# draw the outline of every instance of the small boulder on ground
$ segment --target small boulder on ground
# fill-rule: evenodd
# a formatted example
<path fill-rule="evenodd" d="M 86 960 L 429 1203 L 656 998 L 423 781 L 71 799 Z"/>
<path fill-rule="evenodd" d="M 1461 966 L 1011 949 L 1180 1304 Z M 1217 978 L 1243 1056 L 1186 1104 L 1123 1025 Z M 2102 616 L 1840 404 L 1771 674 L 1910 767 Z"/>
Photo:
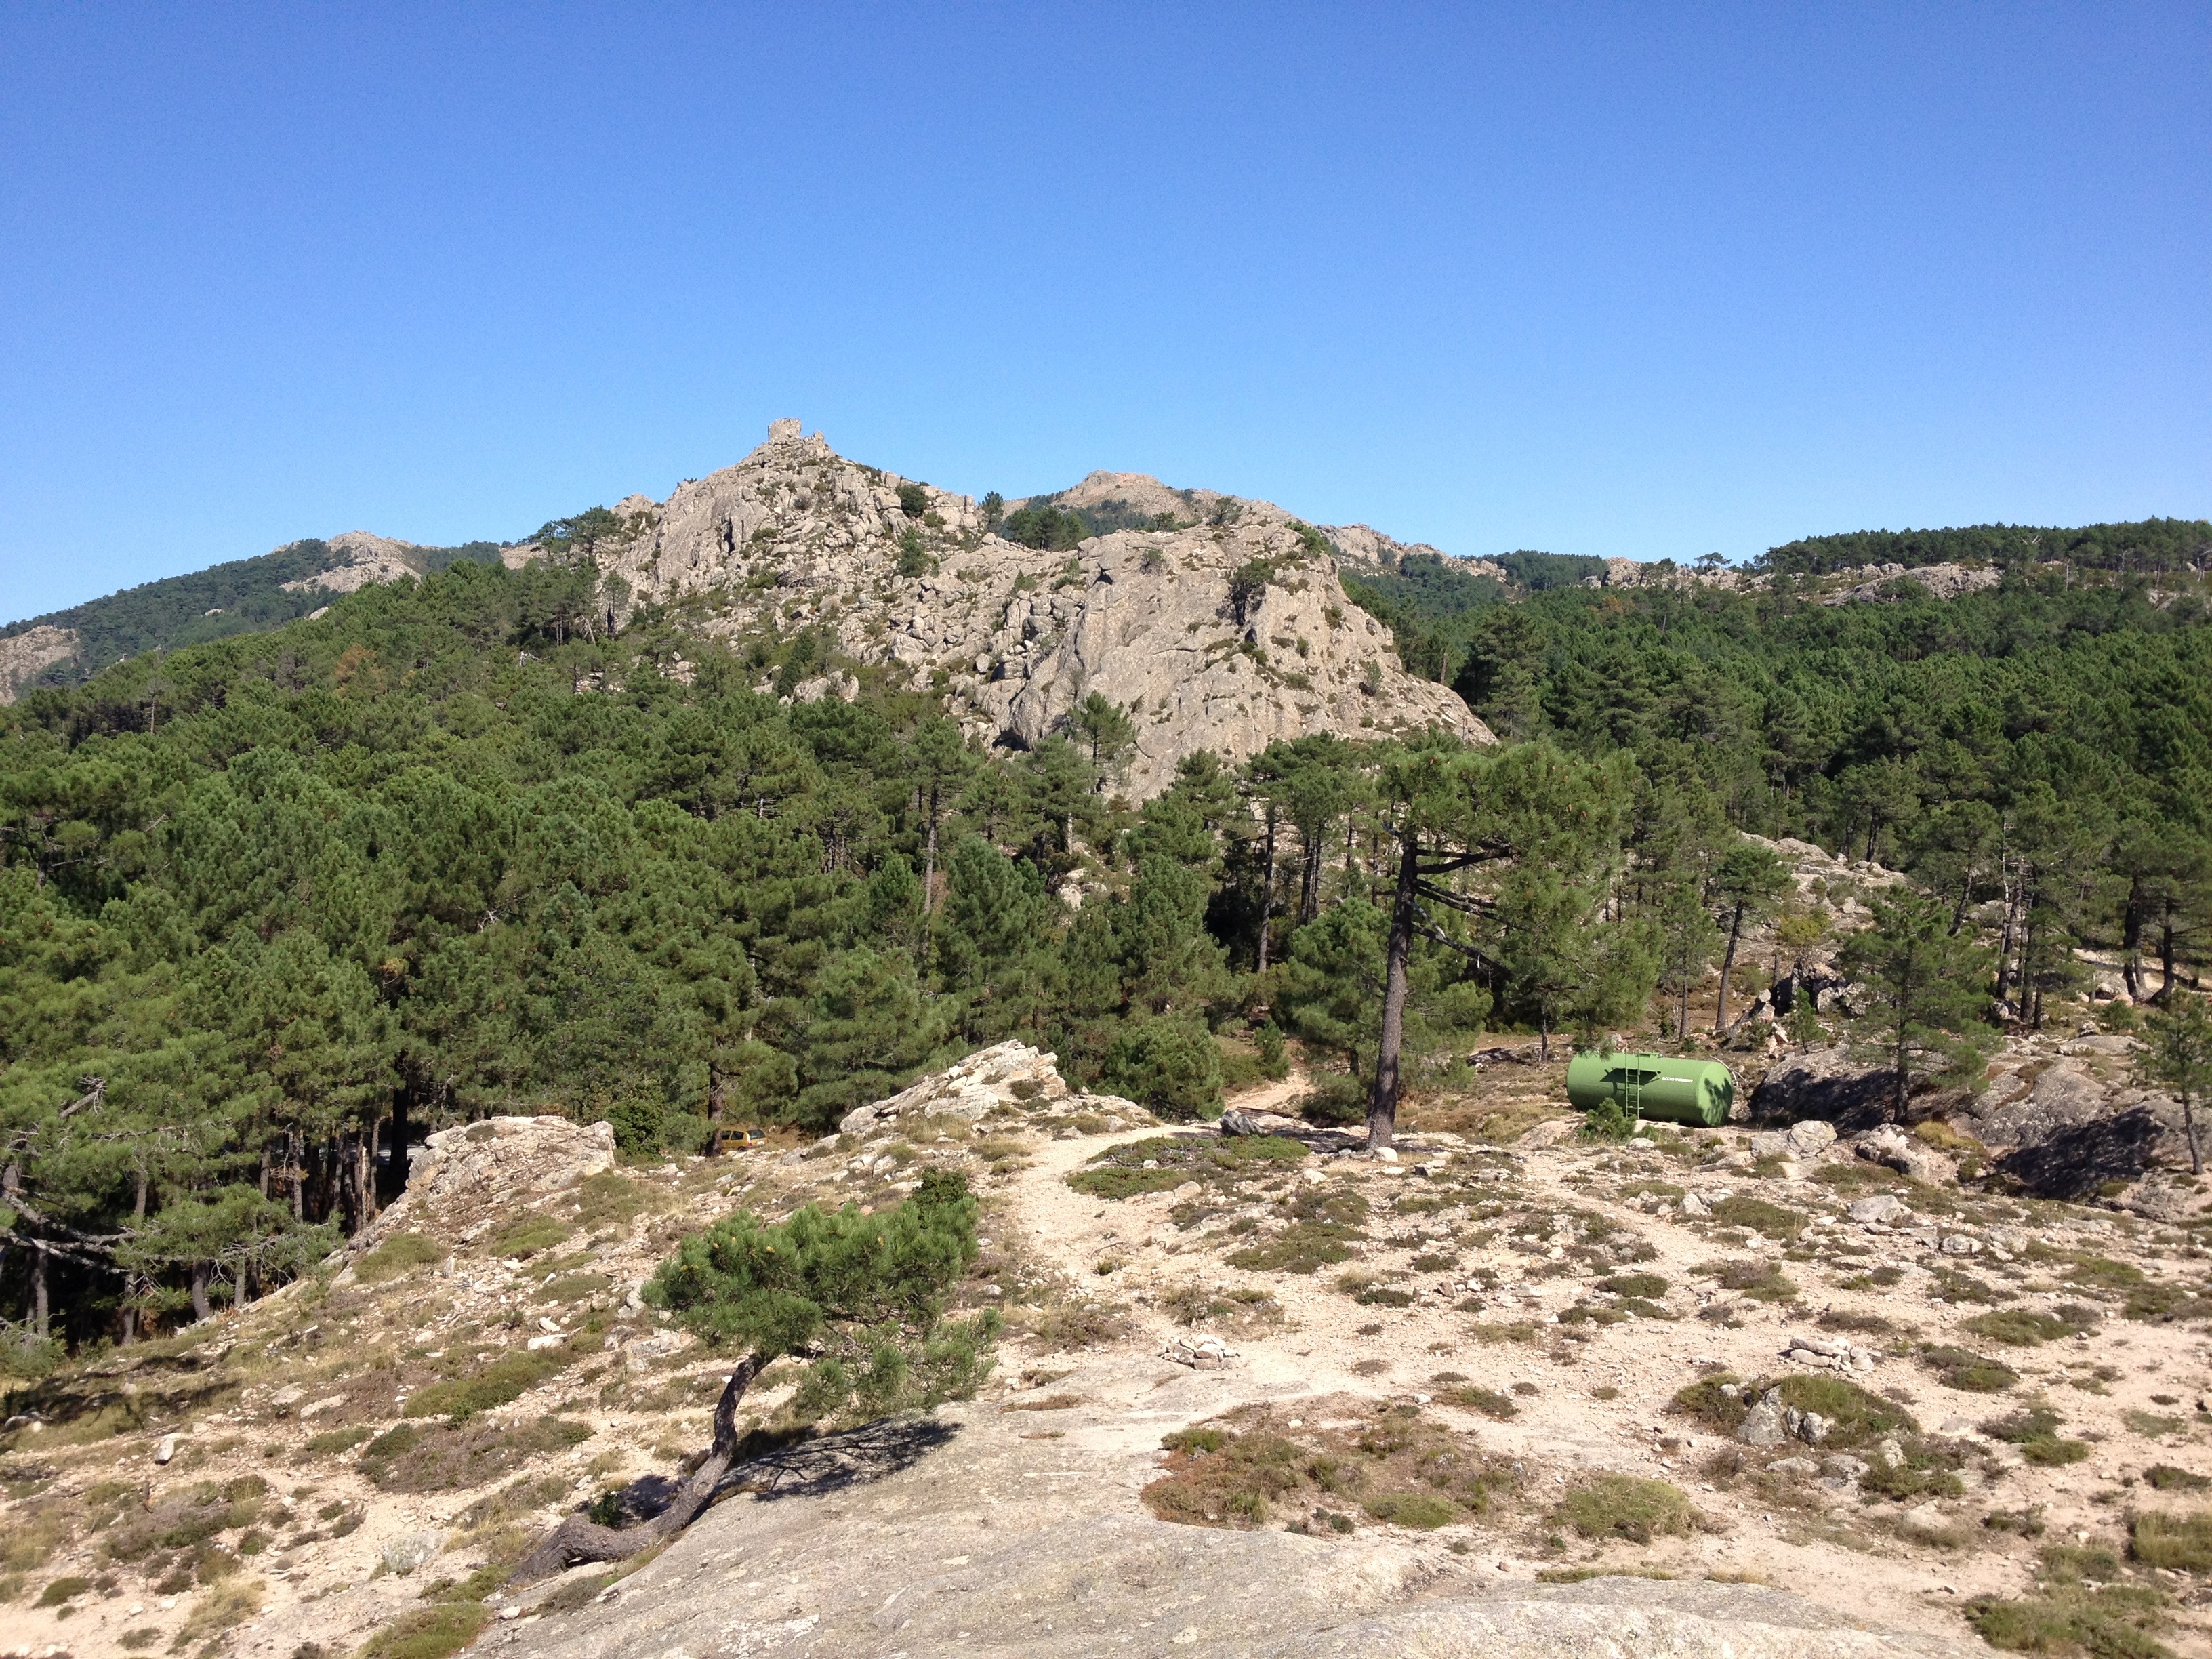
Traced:
<path fill-rule="evenodd" d="M 1853 1146 L 1859 1157 L 1901 1172 L 1911 1179 L 1928 1185 L 1948 1185 L 1956 1182 L 1957 1165 L 1929 1146 L 1891 1124 L 1857 1136 Z"/>
<path fill-rule="evenodd" d="M 1853 1201 L 1846 1207 L 1846 1216 L 1854 1222 L 1893 1224 L 1910 1213 L 1909 1206 L 1893 1194 L 1880 1194 Z"/>
<path fill-rule="evenodd" d="M 389 1571 L 402 1575 L 409 1574 L 434 1560 L 445 1547 L 443 1534 L 431 1530 L 419 1530 L 405 1534 L 386 1543 L 380 1553 L 383 1565 Z"/>
<path fill-rule="evenodd" d="M 1771 1389 L 1752 1407 L 1735 1432 L 1737 1439 L 1747 1445 L 1759 1447 L 1780 1445 L 1793 1437 L 1785 1420 L 1785 1411 L 1778 1389 Z"/>
<path fill-rule="evenodd" d="M 1272 1112 L 1232 1109 L 1224 1112 L 1219 1122 L 1220 1132 L 1227 1136 L 1279 1135 L 1294 1137 L 1310 1132 L 1312 1127 L 1302 1120 Z"/>
<path fill-rule="evenodd" d="M 1218 1338 L 1209 1334 L 1194 1336 L 1172 1338 L 1162 1348 L 1160 1357 L 1176 1364 L 1196 1369 L 1223 1369 L 1239 1356 L 1237 1351 L 1230 1347 Z"/>

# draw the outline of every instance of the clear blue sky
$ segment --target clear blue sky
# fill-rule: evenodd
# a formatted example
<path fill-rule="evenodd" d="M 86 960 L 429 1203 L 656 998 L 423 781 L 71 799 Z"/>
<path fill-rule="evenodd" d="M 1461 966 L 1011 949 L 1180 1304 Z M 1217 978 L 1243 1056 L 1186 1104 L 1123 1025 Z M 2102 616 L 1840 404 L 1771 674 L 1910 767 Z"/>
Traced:
<path fill-rule="evenodd" d="M 789 413 L 853 456 L 969 493 L 1046 490 L 1097 467 L 1146 471 L 1478 555 L 1518 547 L 1632 556 L 1747 556 L 1796 534 L 1870 526 L 2212 514 L 2212 7 L 2203 4 L 1306 6 L 44 5 L 17 0 L 0 28 L 0 617 L 16 617 L 301 537 L 363 527 L 428 543 L 519 537 L 548 517 L 726 465 Z"/>

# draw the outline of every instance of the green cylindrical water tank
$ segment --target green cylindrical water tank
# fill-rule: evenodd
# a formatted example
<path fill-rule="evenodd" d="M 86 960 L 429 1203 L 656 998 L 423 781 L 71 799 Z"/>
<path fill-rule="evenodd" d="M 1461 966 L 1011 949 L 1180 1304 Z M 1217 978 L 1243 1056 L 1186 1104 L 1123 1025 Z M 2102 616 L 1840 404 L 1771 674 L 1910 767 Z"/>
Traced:
<path fill-rule="evenodd" d="M 1586 1113 L 1610 1098 L 1634 1109 L 1641 1118 L 1712 1127 L 1726 1122 L 1735 1085 L 1729 1068 L 1717 1062 L 1644 1054 L 1589 1052 L 1577 1054 L 1570 1062 L 1565 1079 L 1570 1103 Z"/>

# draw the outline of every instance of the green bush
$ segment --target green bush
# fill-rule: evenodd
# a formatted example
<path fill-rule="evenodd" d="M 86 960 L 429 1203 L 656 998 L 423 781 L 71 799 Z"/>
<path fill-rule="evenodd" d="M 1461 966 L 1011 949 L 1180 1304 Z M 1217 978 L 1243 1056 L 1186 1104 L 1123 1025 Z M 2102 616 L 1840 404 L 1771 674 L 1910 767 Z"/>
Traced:
<path fill-rule="evenodd" d="M 929 555 L 919 528 L 909 525 L 901 534 L 898 540 L 897 573 L 902 577 L 910 579 L 933 574 L 937 563 Z"/>
<path fill-rule="evenodd" d="M 349 1450 L 371 1437 L 374 1431 L 364 1425 L 324 1431 L 312 1437 L 305 1443 L 302 1455 L 308 1458 L 332 1455 Z"/>
<path fill-rule="evenodd" d="M 447 1659 L 471 1644 L 490 1620 L 490 1610 L 480 1602 L 446 1602 L 406 1613 L 392 1624 L 376 1632 L 360 1650 L 360 1659 Z"/>
<path fill-rule="evenodd" d="M 2061 1438 L 2057 1432 L 2061 1420 L 2057 1413 L 2039 1405 L 1982 1424 L 1983 1431 L 1992 1437 L 2018 1446 L 2027 1461 L 2043 1466 L 2062 1466 L 2082 1461 L 2090 1455 L 2092 1449 L 2087 1442 Z"/>
<path fill-rule="evenodd" d="M 702 1151 L 710 1127 L 704 1115 L 676 1107 L 651 1094 L 633 1091 L 605 1102 L 601 1109 L 614 1131 L 617 1148 L 634 1158 L 664 1152 L 689 1156 Z"/>
<path fill-rule="evenodd" d="M 1757 1231 L 1772 1239 L 1794 1237 L 1805 1225 L 1805 1218 L 1798 1212 L 1745 1194 L 1734 1194 L 1711 1205 L 1712 1219 L 1722 1224 Z"/>
<path fill-rule="evenodd" d="M 1158 1113 L 1188 1118 L 1218 1112 L 1221 1100 L 1220 1050 L 1201 1022 L 1184 1017 L 1158 1016 L 1129 1022 L 1118 1030 L 1105 1056 L 1103 1080 L 1107 1089 Z"/>
<path fill-rule="evenodd" d="M 427 1386 L 409 1397 L 403 1415 L 411 1418 L 444 1415 L 457 1422 L 483 1411 L 507 1404 L 560 1371 L 567 1361 L 558 1350 L 507 1354 L 480 1372 L 469 1377 L 450 1379 Z"/>
<path fill-rule="evenodd" d="M 1415 1529 L 1431 1529 L 1453 1522 L 1460 1514 L 1455 1505 L 1447 1499 L 1426 1493 L 1396 1492 L 1385 1494 L 1367 1501 L 1363 1506 L 1370 1515 L 1387 1522 Z"/>
<path fill-rule="evenodd" d="M 435 1241 L 415 1233 L 398 1233 L 388 1237 L 355 1263 L 355 1277 L 363 1284 L 380 1284 L 399 1276 L 413 1269 L 438 1261 L 444 1251 Z"/>
<path fill-rule="evenodd" d="M 2045 1314 L 2022 1309 L 2006 1309 L 1978 1316 L 1966 1322 L 1966 1328 L 1976 1334 L 2008 1346 L 2026 1346 L 2039 1345 L 2085 1332 L 2095 1325 L 2095 1315 L 2089 1310 L 2069 1303 Z"/>
<path fill-rule="evenodd" d="M 1086 1167 L 1066 1176 L 1068 1185 L 1088 1196 L 1121 1200 L 1146 1192 L 1170 1190 L 1191 1180 L 1237 1182 L 1263 1172 L 1271 1167 L 1301 1163 L 1310 1153 L 1302 1143 L 1283 1136 L 1215 1137 L 1187 1133 L 1152 1137 L 1107 1148 L 1093 1156 Z"/>
<path fill-rule="evenodd" d="M 1271 1018 L 1255 1029 L 1254 1038 L 1262 1074 L 1270 1079 L 1281 1080 L 1289 1075 L 1290 1065 L 1286 1040 L 1279 1028 Z"/>
<path fill-rule="evenodd" d="M 20 1324 L 0 1319 L 0 1376 L 33 1382 L 46 1376 L 60 1364 L 65 1352 L 63 1343 L 38 1336 L 30 1323 Z"/>
<path fill-rule="evenodd" d="M 2158 1491 L 2196 1491 L 2212 1486 L 2212 1480 L 2170 1465 L 2155 1465 L 2147 1469 L 2143 1477 L 2145 1483 Z"/>
<path fill-rule="evenodd" d="M 1554 1523 L 1568 1526 L 1587 1540 L 1620 1536 L 1643 1544 L 1661 1534 L 1688 1534 L 1695 1529 L 1696 1513 L 1685 1492 L 1668 1482 L 1620 1475 L 1603 1475 L 1567 1493 L 1553 1513 Z"/>
<path fill-rule="evenodd" d="M 1369 1104 L 1369 1091 L 1361 1079 L 1345 1073 L 1327 1073 L 1316 1079 L 1316 1087 L 1297 1100 L 1299 1114 L 1310 1122 L 1327 1127 L 1346 1127 L 1364 1121 Z"/>
<path fill-rule="evenodd" d="M 2004 1391 L 2019 1381 L 2019 1374 L 2002 1363 L 1953 1346 L 1931 1346 L 1923 1350 L 1919 1358 L 1946 1386 L 1966 1392 L 1994 1393 Z"/>
<path fill-rule="evenodd" d="M 2135 1516 L 2130 1529 L 2130 1554 L 2147 1565 L 2201 1574 L 2212 1571 L 2212 1511 L 2199 1511 L 2192 1515 L 2178 1516 L 2147 1510 Z"/>
<path fill-rule="evenodd" d="M 404 1422 L 372 1439 L 360 1455 L 359 1468 L 376 1486 L 386 1491 L 413 1492 L 461 1490 L 474 1487 L 541 1462 L 592 1437 L 586 1425 L 555 1417 L 510 1426 L 479 1420 L 442 1425 Z"/>
<path fill-rule="evenodd" d="M 1918 1426 L 1909 1413 L 1895 1403 L 1871 1393 L 1849 1380 L 1827 1375 L 1796 1375 L 1783 1378 L 1778 1385 L 1784 1403 L 1800 1411 L 1817 1413 L 1832 1423 L 1826 1444 L 1839 1450 L 1875 1443 L 1886 1437 L 1917 1434 Z"/>
<path fill-rule="evenodd" d="M 1509 1395 L 1480 1385 L 1470 1383 L 1449 1389 L 1443 1397 L 1449 1401 L 1478 1411 L 1497 1420 L 1504 1421 L 1517 1416 L 1518 1407 Z"/>
<path fill-rule="evenodd" d="M 1625 1142 L 1637 1134 L 1641 1127 L 1639 1118 L 1618 1100 L 1609 1097 L 1586 1113 L 1578 1133 L 1581 1138 L 1589 1141 L 1617 1144 Z"/>
<path fill-rule="evenodd" d="M 493 1236 L 488 1249 L 493 1256 L 526 1258 L 559 1245 L 570 1236 L 570 1229 L 554 1218 L 527 1213 L 514 1219 Z"/>
<path fill-rule="evenodd" d="M 1712 1261 L 1700 1264 L 1690 1269 L 1693 1276 L 1715 1279 L 1722 1288 L 1735 1291 L 1757 1301 L 1771 1303 L 1790 1300 L 1799 1294 L 1799 1287 L 1771 1263 L 1754 1260 Z"/>

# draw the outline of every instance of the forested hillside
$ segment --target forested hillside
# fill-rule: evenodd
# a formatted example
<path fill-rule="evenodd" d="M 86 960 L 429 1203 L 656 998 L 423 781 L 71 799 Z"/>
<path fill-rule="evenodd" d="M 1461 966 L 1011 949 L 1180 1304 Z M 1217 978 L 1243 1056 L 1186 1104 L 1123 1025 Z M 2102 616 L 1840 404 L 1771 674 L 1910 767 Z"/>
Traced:
<path fill-rule="evenodd" d="M 1963 599 L 1834 607 L 1773 592 L 1559 587 L 1513 601 L 1443 567 L 1404 573 L 1382 609 L 1429 674 L 1453 679 L 1511 746 L 1304 737 L 1231 769 L 1201 753 L 1139 811 L 1118 795 L 1130 722 L 1095 697 L 1027 753 L 979 753 L 928 695 L 872 677 L 855 701 L 781 702 L 821 647 L 807 629 L 712 641 L 679 609 L 646 609 L 611 638 L 569 626 L 604 607 L 592 565 L 462 563 L 428 580 L 365 587 L 315 620 L 125 662 L 82 687 L 35 691 L 0 720 L 0 1133 L 7 1137 L 0 1303 L 75 1342 L 123 1334 L 276 1284 L 394 1188 L 393 1143 L 471 1115 L 511 1110 L 611 1119 L 630 1149 L 695 1147 L 713 1118 L 823 1128 L 933 1063 L 1012 1033 L 1056 1052 L 1066 1073 L 1173 1114 L 1209 1109 L 1227 1075 L 1280 1066 L 1285 1036 L 1301 1039 L 1322 1082 L 1316 1112 L 1356 1117 L 1373 1082 L 1393 892 L 1415 896 L 1404 1065 L 1414 1088 L 1447 1074 L 1482 1029 L 1674 1029 L 1745 915 L 1777 902 L 1774 870 L 1738 832 L 1798 836 L 1905 866 L 1944 897 L 1951 927 L 1992 918 L 1997 999 L 2026 1022 L 2078 985 L 2074 945 L 2094 939 L 2189 970 L 2212 911 L 2212 639 L 2200 594 L 2154 594 L 2139 577 L 2026 569 Z"/>
<path fill-rule="evenodd" d="M 1820 574 L 1872 565 L 1895 563 L 1912 567 L 1948 562 L 2017 565 L 2060 562 L 2101 570 L 2146 574 L 2204 569 L 2212 558 L 2212 520 L 2152 520 L 2065 528 L 1991 525 L 1931 530 L 1862 532 L 1802 538 L 1769 550 L 1757 563 L 1758 569 L 1782 574 Z"/>
<path fill-rule="evenodd" d="M 340 561 L 325 542 L 310 538 L 259 556 L 223 562 L 196 572 L 156 580 L 74 606 L 0 626 L 0 641 L 44 626 L 69 629 L 77 636 L 74 653 L 42 675 L 44 684 L 72 684 L 126 657 L 267 629 L 305 616 L 329 603 L 332 594 L 310 582 Z M 456 547 L 414 549 L 421 569 L 432 573 L 463 561 L 498 562 L 498 545 L 480 542 Z"/>

